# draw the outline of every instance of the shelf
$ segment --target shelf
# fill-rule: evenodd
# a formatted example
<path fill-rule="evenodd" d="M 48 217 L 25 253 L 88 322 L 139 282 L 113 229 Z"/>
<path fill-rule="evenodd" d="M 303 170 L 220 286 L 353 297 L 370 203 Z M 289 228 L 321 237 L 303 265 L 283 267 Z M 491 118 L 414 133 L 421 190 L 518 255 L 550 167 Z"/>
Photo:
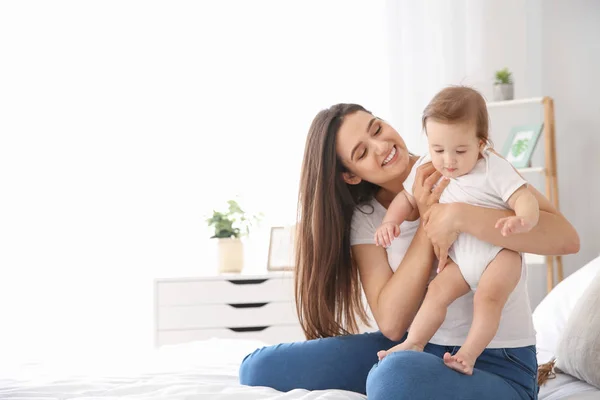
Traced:
<path fill-rule="evenodd" d="M 547 263 L 546 256 L 534 254 L 525 253 L 525 260 L 527 265 L 534 265 L 543 264 Z"/>
<path fill-rule="evenodd" d="M 544 97 L 536 97 L 534 98 L 529 98 L 510 100 L 504 101 L 490 102 L 486 103 L 488 108 L 504 107 L 516 106 L 518 105 L 529 104 L 542 104 Z"/>
<path fill-rule="evenodd" d="M 530 167 L 528 168 L 518 168 L 517 171 L 519 172 L 526 173 L 541 172 L 545 172 L 545 168 L 543 167 Z"/>
<path fill-rule="evenodd" d="M 534 166 L 526 168 L 517 168 L 517 171 L 522 174 L 531 173 L 542 173 L 546 178 L 545 193 L 546 197 L 557 210 L 559 209 L 558 194 L 558 185 L 556 173 L 557 169 L 555 120 L 554 111 L 554 100 L 548 96 L 525 98 L 504 101 L 486 102 L 488 109 L 504 108 L 511 111 L 513 107 L 524 105 L 528 106 L 533 105 L 537 107 L 542 106 L 543 120 L 543 131 L 545 163 L 541 166 Z M 525 254 L 524 257 L 527 264 L 532 265 L 546 264 L 547 291 L 550 292 L 555 284 L 555 275 L 557 283 L 562 281 L 563 275 L 562 256 L 544 256 L 529 254 Z"/>

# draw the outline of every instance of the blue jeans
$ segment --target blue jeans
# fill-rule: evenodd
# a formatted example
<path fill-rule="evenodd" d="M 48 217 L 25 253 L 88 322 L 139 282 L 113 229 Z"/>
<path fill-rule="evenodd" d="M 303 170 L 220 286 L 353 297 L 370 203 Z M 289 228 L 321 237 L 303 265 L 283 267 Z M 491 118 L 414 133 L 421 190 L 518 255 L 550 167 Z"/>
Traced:
<path fill-rule="evenodd" d="M 537 363 L 535 346 L 516 348 L 486 349 L 478 359 L 472 376 L 467 376 L 445 366 L 442 360 L 444 352 L 456 353 L 460 347 L 428 344 L 422 352 L 404 351 L 392 353 L 379 363 L 376 354 L 378 350 L 385 350 L 399 343 L 389 340 L 379 332 L 275 345 L 258 349 L 244 358 L 239 371 L 240 383 L 244 385 L 270 387 L 283 392 L 298 388 L 310 390 L 338 389 L 367 394 L 369 400 L 456 398 L 461 400 L 474 399 L 537 399 Z"/>

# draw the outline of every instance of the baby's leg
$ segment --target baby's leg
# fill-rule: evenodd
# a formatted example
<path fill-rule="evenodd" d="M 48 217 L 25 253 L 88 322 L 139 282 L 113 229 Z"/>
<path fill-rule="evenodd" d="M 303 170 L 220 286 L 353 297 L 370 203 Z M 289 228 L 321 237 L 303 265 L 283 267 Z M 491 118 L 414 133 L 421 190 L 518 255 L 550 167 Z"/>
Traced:
<path fill-rule="evenodd" d="M 470 287 L 464 279 L 456 263 L 450 262 L 446 266 L 430 283 L 424 300 L 410 328 L 407 339 L 402 343 L 386 351 L 380 351 L 378 354 L 380 360 L 390 353 L 402 350 L 407 350 L 422 351 L 424 347 L 439 328 L 443 322 L 446 316 L 447 308 L 452 302 L 470 291 Z"/>
<path fill-rule="evenodd" d="M 466 374 L 471 375 L 476 360 L 493 338 L 497 332 L 502 311 L 509 296 L 516 286 L 521 276 L 521 258 L 519 254 L 503 248 L 485 270 L 481 277 L 474 296 L 474 309 L 473 322 L 465 342 L 456 354 L 452 357 L 448 352 L 444 356 L 444 362 L 450 367 Z"/>

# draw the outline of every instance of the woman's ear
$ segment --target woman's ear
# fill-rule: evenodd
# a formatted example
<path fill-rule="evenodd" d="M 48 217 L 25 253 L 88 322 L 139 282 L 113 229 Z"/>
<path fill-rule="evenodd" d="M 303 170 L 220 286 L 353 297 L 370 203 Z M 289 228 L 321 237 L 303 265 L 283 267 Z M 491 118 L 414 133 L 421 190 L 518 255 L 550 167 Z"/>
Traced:
<path fill-rule="evenodd" d="M 345 182 L 352 185 L 356 185 L 360 183 L 362 180 L 362 179 L 350 172 L 343 172 L 342 175 Z"/>

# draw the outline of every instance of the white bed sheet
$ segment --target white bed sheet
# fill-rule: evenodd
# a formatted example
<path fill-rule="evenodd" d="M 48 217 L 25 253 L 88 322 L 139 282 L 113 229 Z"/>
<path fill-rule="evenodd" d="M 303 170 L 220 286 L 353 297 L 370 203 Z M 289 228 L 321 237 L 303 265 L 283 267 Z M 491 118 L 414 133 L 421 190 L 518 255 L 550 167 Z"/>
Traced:
<path fill-rule="evenodd" d="M 169 346 L 147 353 L 83 353 L 71 358 L 53 357 L 50 361 L 17 363 L 6 358 L 0 359 L 0 399 L 37 400 L 90 400 L 94 399 L 149 400 L 203 400 L 207 399 L 222 400 L 366 400 L 365 396 L 350 392 L 337 390 L 315 391 L 311 392 L 299 389 L 284 393 L 265 387 L 246 387 L 238 384 L 238 367 L 244 355 L 265 344 L 258 341 L 213 339 L 205 341 Z M 540 400 L 581 399 L 600 399 L 600 390 L 567 375 L 557 373 L 557 378 L 548 381 L 540 390 Z"/>
<path fill-rule="evenodd" d="M 163 347 L 153 352 L 129 354 L 122 353 L 100 354 L 93 352 L 69 358 L 53 357 L 50 361 L 18 362 L 0 358 L 0 399 L 37 400 L 90 400 L 94 399 L 147 400 L 213 400 L 343 400 L 366 400 L 365 396 L 342 390 L 310 391 L 299 389 L 284 393 L 266 387 L 246 387 L 238 384 L 238 367 L 244 355 L 265 344 L 258 341 L 213 339 L 205 341 Z"/>
<path fill-rule="evenodd" d="M 540 400 L 552 400 L 575 399 L 581 400 L 588 399 L 600 399 L 600 390 L 592 386 L 569 375 L 559 373 L 556 374 L 556 378 L 548 380 L 541 388 L 540 393 Z"/>

